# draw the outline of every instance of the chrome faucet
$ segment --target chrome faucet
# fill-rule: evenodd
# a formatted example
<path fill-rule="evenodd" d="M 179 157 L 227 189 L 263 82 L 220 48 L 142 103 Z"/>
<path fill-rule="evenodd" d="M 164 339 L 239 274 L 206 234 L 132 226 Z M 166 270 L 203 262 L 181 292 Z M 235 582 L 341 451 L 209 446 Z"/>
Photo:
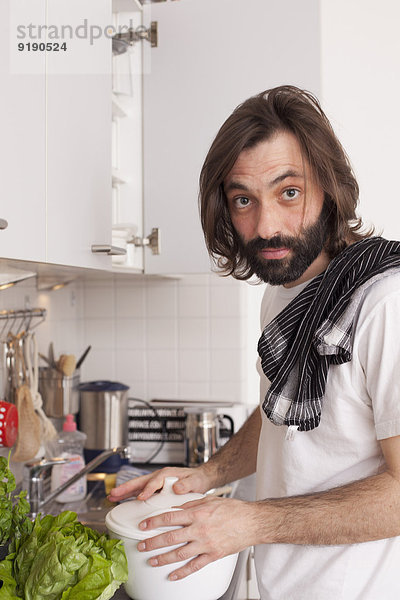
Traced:
<path fill-rule="evenodd" d="M 43 496 L 43 488 L 44 474 L 45 470 L 52 466 L 72 462 L 67 458 L 63 458 L 43 459 L 25 464 L 28 471 L 28 480 L 27 484 L 28 490 L 28 498 L 31 508 L 30 514 L 32 518 L 36 517 L 40 510 L 83 476 L 91 472 L 111 456 L 118 453 L 122 458 L 130 458 L 130 448 L 128 447 L 117 447 L 104 451 L 86 465 L 78 472 L 52 492 L 44 499 Z"/>

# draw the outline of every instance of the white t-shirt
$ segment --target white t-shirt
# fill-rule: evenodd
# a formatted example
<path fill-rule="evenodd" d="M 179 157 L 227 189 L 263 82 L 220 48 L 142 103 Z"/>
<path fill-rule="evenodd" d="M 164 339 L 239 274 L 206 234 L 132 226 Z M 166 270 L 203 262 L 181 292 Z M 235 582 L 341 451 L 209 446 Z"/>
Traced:
<path fill-rule="evenodd" d="M 385 467 L 379 440 L 400 434 L 400 274 L 384 277 L 367 290 L 356 319 L 352 362 L 330 366 L 319 427 L 309 432 L 295 432 L 292 440 L 286 439 L 288 427 L 272 425 L 261 409 L 262 420 L 257 463 L 257 499 L 290 496 L 326 490 L 376 474 Z M 398 600 L 400 596 L 400 536 L 378 541 L 339 546 L 306 546 L 286 544 L 266 544 L 255 547 L 256 572 L 262 600 Z M 262 329 L 304 288 L 304 284 L 290 289 L 268 286 L 264 295 L 261 312 Z M 269 384 L 259 365 L 262 403 Z"/>

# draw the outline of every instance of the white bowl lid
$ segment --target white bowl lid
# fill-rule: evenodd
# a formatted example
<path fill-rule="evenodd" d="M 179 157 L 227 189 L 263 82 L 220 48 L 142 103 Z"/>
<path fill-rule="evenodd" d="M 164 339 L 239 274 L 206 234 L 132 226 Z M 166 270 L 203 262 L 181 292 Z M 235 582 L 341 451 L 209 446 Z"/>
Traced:
<path fill-rule="evenodd" d="M 173 510 L 181 510 L 177 508 L 173 508 L 192 500 L 202 499 L 204 495 L 195 493 L 183 494 L 175 494 L 172 488 L 173 484 L 179 479 L 175 477 L 166 477 L 164 483 L 162 490 L 145 501 L 135 500 L 121 503 L 109 512 L 106 517 L 106 526 L 110 531 L 127 538 L 140 539 L 145 539 L 171 529 L 175 529 L 175 527 L 153 529 L 148 531 L 139 529 L 138 524 L 145 518 Z"/>

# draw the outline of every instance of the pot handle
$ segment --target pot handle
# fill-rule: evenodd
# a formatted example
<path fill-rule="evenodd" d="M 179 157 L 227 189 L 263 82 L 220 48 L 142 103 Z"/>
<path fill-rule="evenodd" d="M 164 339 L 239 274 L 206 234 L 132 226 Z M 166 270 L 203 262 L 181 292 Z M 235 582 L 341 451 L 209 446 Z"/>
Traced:
<path fill-rule="evenodd" d="M 228 415 L 224 414 L 222 415 L 218 415 L 218 419 L 220 424 L 220 429 L 222 424 L 223 426 L 223 420 L 226 419 L 229 423 L 229 430 L 224 427 L 224 431 L 228 434 L 223 436 L 229 438 L 233 436 L 234 434 L 234 424 L 233 419 Z"/>

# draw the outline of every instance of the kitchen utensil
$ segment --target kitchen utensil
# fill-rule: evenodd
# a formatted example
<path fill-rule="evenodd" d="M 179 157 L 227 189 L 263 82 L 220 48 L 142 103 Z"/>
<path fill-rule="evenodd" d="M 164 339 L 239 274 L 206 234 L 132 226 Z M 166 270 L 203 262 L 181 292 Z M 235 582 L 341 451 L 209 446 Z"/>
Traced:
<path fill-rule="evenodd" d="M 79 369 L 83 363 L 86 358 L 88 354 L 91 349 L 91 345 L 89 345 L 86 349 L 82 355 L 78 360 L 76 364 L 76 369 Z"/>
<path fill-rule="evenodd" d="M 43 401 L 40 393 L 39 392 L 39 369 L 38 365 L 39 359 L 39 355 L 35 333 L 28 333 L 24 340 L 24 351 L 26 363 L 29 384 L 34 408 L 40 420 L 41 430 L 41 438 L 43 442 L 57 438 L 57 432 L 54 426 L 43 410 Z"/>
<path fill-rule="evenodd" d="M 39 353 L 39 357 L 47 363 L 47 365 L 51 367 L 52 369 L 53 367 L 53 366 L 49 359 L 47 358 L 49 357 L 47 357 L 41 353 Z"/>
<path fill-rule="evenodd" d="M 12 456 L 12 460 L 16 462 L 24 462 L 33 458 L 37 455 L 41 443 L 40 428 L 40 421 L 35 411 L 29 386 L 25 384 L 19 387 L 16 392 L 16 404 L 19 419 L 18 434 L 15 450 Z"/>
<path fill-rule="evenodd" d="M 15 396 L 16 400 L 16 407 L 18 411 L 18 433 L 16 445 L 12 458 L 15 462 L 24 462 L 33 458 L 37 455 L 41 444 L 40 420 L 35 411 L 29 385 L 29 380 L 22 347 L 19 343 L 16 348 L 16 353 L 15 357 L 16 361 L 16 381 L 17 387 Z M 20 342 L 24 334 L 20 333 Z"/>
<path fill-rule="evenodd" d="M 16 442 L 18 430 L 18 412 L 15 405 L 5 401 L 0 400 L 0 447 L 12 447 Z"/>
<path fill-rule="evenodd" d="M 59 359 L 57 363 L 57 368 L 63 375 L 68 377 L 72 376 L 76 368 L 76 359 L 74 355 L 66 355 L 62 354 Z"/>
<path fill-rule="evenodd" d="M 230 433 L 233 434 L 233 420 L 227 415 L 218 415 L 216 411 L 209 408 L 203 411 L 198 409 L 193 409 L 187 408 L 185 436 L 185 461 L 188 466 L 196 466 L 208 461 L 211 456 L 215 453 L 219 446 L 219 430 L 225 418 L 229 422 L 230 428 Z"/>
<path fill-rule="evenodd" d="M 53 418 L 60 418 L 64 417 L 68 414 L 77 414 L 79 410 L 79 396 L 78 387 L 80 379 L 80 372 L 76 369 L 72 376 L 64 376 L 61 372 L 54 368 L 41 367 L 39 370 L 39 391 L 42 397 L 43 403 L 43 408 L 47 416 Z"/>
<path fill-rule="evenodd" d="M 106 525 L 108 530 L 113 537 L 123 540 L 128 563 L 128 580 L 124 588 L 130 597 L 136 600 L 153 600 L 158 597 L 164 600 L 216 600 L 224 594 L 230 583 L 237 560 L 237 554 L 231 555 L 210 563 L 200 570 L 181 580 L 175 581 L 169 581 L 168 576 L 171 572 L 186 562 L 184 561 L 154 568 L 148 564 L 149 557 L 170 550 L 178 546 L 170 547 L 147 552 L 139 552 L 136 547 L 139 541 L 175 528 L 163 528 L 147 531 L 143 531 L 138 528 L 138 523 L 148 516 L 174 510 L 181 510 L 177 506 L 189 501 L 204 498 L 202 494 L 193 493 L 181 495 L 176 495 L 171 487 L 178 478 L 167 477 L 160 493 L 154 495 L 144 502 L 136 500 L 125 502 L 117 506 L 106 515 Z"/>
<path fill-rule="evenodd" d="M 51 366 L 54 368 L 56 367 L 55 357 L 54 350 L 54 346 L 53 342 L 50 342 L 49 347 L 48 359 Z"/>

